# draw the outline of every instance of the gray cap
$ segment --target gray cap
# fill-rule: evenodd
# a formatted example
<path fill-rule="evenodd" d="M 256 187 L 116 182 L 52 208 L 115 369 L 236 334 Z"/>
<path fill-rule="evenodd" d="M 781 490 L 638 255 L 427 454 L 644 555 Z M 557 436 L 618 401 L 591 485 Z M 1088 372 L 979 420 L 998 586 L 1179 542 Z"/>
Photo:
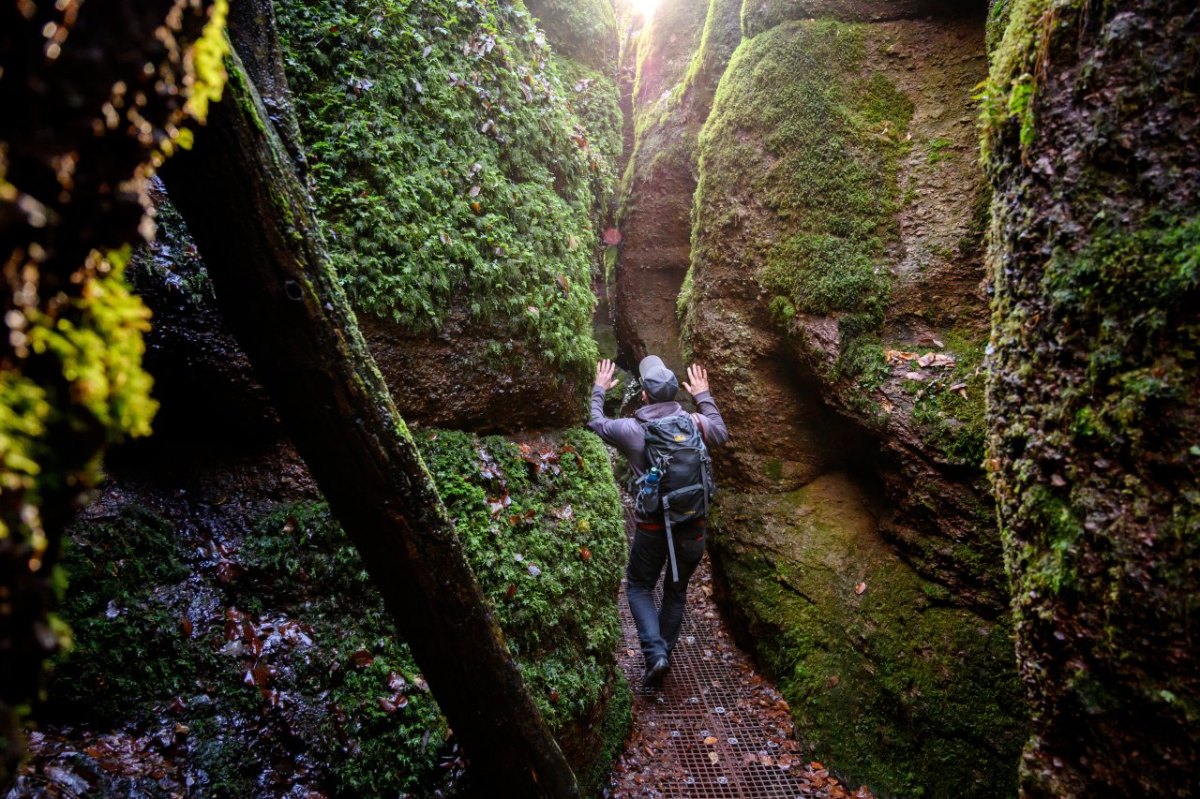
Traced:
<path fill-rule="evenodd" d="M 677 379 L 674 373 L 664 365 L 663 361 L 658 356 L 650 355 L 640 361 L 639 370 L 643 388 L 650 399 L 655 402 L 666 402 L 674 399 L 679 387 Z"/>

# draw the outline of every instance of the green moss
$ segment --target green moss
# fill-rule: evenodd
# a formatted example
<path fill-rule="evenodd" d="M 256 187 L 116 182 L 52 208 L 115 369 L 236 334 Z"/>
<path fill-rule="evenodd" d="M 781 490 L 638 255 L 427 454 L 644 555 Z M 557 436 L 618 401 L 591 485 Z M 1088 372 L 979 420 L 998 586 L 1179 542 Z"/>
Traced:
<path fill-rule="evenodd" d="M 1002 41 L 1008 23 L 1014 0 L 991 0 L 986 25 L 986 49 L 989 54 L 993 52 Z"/>
<path fill-rule="evenodd" d="M 930 165 L 936 165 L 946 158 L 946 150 L 952 146 L 953 142 L 949 139 L 939 137 L 929 141 L 928 146 L 928 153 L 926 161 Z"/>
<path fill-rule="evenodd" d="M 987 429 L 985 419 L 986 372 L 983 367 L 986 342 L 982 334 L 951 330 L 944 333 L 945 347 L 943 352 L 955 358 L 955 368 L 948 374 L 938 374 L 927 382 L 911 381 L 906 388 L 917 395 L 913 410 L 913 420 L 922 425 L 924 435 L 949 463 L 979 468 L 984 460 Z"/>
<path fill-rule="evenodd" d="M 826 476 L 802 491 L 778 497 L 725 495 L 712 544 L 730 586 L 732 601 L 744 616 L 757 653 L 790 703 L 799 736 L 817 759 L 833 764 L 851 784 L 866 783 L 876 795 L 925 797 L 1016 796 L 1017 757 L 1024 732 L 1021 694 L 1012 659 L 1013 633 L 1007 624 L 984 619 L 954 604 L 946 587 L 923 580 L 878 538 L 871 514 L 840 478 Z"/>
<path fill-rule="evenodd" d="M 289 82 L 293 88 L 319 211 L 335 265 L 356 307 L 422 333 L 439 329 L 453 307 L 507 330 L 512 337 L 534 342 L 540 356 L 578 378 L 591 373 L 596 347 L 589 334 L 594 298 L 589 288 L 596 236 L 591 214 L 614 169 L 594 142 L 610 134 L 591 135 L 571 107 L 597 119 L 611 113 L 607 99 L 565 84 L 540 33 L 522 7 L 447 0 L 426 3 L 319 0 L 305 4 L 286 4 L 278 8 Z"/>
<path fill-rule="evenodd" d="M 976 97 L 981 103 L 981 124 L 983 135 L 981 158 L 985 165 L 990 165 L 990 154 L 1010 121 L 1015 121 L 1018 143 L 1024 152 L 1032 145 L 1036 131 L 1035 103 L 1042 66 L 1039 62 L 1041 50 L 1039 43 L 1047 41 L 1061 24 L 1060 17 L 1068 16 L 1088 0 L 998 0 L 991 8 L 987 35 L 990 58 L 990 70 Z"/>
<path fill-rule="evenodd" d="M 177 696 L 185 708 L 173 717 L 191 728 L 184 760 L 188 768 L 204 775 L 207 793 L 248 796 L 277 762 L 310 762 L 322 784 L 336 796 L 379 796 L 404 792 L 428 792 L 438 781 L 437 761 L 449 731 L 355 550 L 323 502 L 278 505 L 231 525 L 248 528 L 239 540 L 222 540 L 220 555 L 175 531 L 176 525 L 139 508 L 127 508 L 113 519 L 79 524 L 66 560 L 74 587 L 63 612 L 79 632 L 76 652 L 58 665 L 52 702 L 93 723 L 153 725 Z M 572 430 L 555 439 L 518 445 L 501 438 L 480 439 L 462 432 L 438 431 L 418 434 L 418 443 L 535 700 L 579 768 L 598 787 L 628 728 L 630 694 L 613 663 L 619 632 L 616 599 L 625 553 L 623 518 L 606 450 L 594 435 Z"/>
<path fill-rule="evenodd" d="M 607 74 L 614 72 L 617 57 L 618 39 L 616 16 L 613 4 L 607 0 L 530 0 L 525 5 L 537 19 L 539 26 L 545 31 L 554 52 Z"/>
<path fill-rule="evenodd" d="M 470 434 L 441 431 L 416 437 L 485 592 L 490 595 L 513 652 L 521 661 L 526 683 L 552 726 L 557 728 L 595 705 L 613 678 L 613 653 L 620 635 L 614 601 L 626 544 L 615 486 L 602 444 L 591 433 L 566 433 L 555 458 L 560 474 L 536 473 L 526 457 L 539 458 L 500 438 L 485 439 L 484 446 L 502 478 L 488 482 L 479 478 L 479 445 Z M 506 491 L 512 504 L 493 514 L 488 497 L 503 497 Z"/>
<path fill-rule="evenodd" d="M 1080 253 L 1055 252 L 1046 267 L 1043 283 L 1055 306 L 1075 308 L 1075 322 L 1064 334 L 1088 336 L 1090 342 L 1085 382 L 1063 392 L 1079 434 L 1101 438 L 1122 448 L 1138 446 L 1142 424 L 1168 408 L 1187 401 L 1186 388 L 1200 342 L 1200 330 L 1195 326 L 1174 327 L 1169 323 L 1195 298 L 1200 287 L 1200 217 L 1183 218 L 1158 214 L 1131 231 L 1103 224 Z M 1130 306 L 1153 309 L 1132 319 L 1124 318 Z"/>
<path fill-rule="evenodd" d="M 898 236 L 894 212 L 901 206 L 896 174 L 913 110 L 912 102 L 884 73 L 866 68 L 864 59 L 870 27 L 826 22 L 787 22 L 742 43 L 733 56 L 700 139 L 701 167 L 692 268 L 711 259 L 747 257 L 745 251 L 726 252 L 728 232 L 743 226 L 747 214 L 741 203 L 753 203 L 771 216 L 754 238 L 774 242 L 760 258 L 750 251 L 762 287 L 798 311 L 822 314 L 845 313 L 842 335 L 844 357 L 858 335 L 877 336 L 890 290 L 885 262 L 887 245 Z M 775 314 L 786 326 L 788 315 Z"/>

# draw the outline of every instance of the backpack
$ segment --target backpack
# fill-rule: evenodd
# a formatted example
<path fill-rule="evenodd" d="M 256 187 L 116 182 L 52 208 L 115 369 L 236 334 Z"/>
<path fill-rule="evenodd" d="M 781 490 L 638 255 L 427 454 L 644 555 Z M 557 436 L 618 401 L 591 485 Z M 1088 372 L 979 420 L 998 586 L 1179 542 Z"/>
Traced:
<path fill-rule="evenodd" d="M 673 543 L 672 528 L 674 524 L 696 521 L 707 517 L 709 504 L 715 492 L 715 484 L 712 478 L 711 460 L 700 430 L 689 414 L 680 414 L 649 422 L 643 426 L 647 471 L 632 484 L 635 500 L 635 510 L 642 518 L 654 518 L 661 512 L 665 525 L 673 577 L 677 582 L 678 576 Z"/>

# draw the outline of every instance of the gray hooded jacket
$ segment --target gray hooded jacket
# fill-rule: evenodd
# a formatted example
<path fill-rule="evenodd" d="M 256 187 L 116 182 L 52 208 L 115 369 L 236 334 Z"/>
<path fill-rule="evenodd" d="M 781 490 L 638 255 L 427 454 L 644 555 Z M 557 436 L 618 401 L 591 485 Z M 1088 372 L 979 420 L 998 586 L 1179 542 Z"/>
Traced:
<path fill-rule="evenodd" d="M 588 428 L 614 447 L 626 457 L 636 477 L 640 477 L 647 467 L 644 445 L 643 423 L 684 413 L 680 403 L 672 401 L 649 404 L 637 410 L 632 418 L 609 419 L 604 414 L 605 389 L 594 384 Z M 720 446 L 729 440 L 729 433 L 715 402 L 708 391 L 703 391 L 693 397 L 701 412 L 690 414 L 708 447 Z"/>

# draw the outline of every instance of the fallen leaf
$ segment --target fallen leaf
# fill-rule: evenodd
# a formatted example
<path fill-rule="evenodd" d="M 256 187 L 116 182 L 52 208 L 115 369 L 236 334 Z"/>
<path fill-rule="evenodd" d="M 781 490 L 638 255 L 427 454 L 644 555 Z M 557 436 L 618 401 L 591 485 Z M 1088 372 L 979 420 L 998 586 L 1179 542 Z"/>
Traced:
<path fill-rule="evenodd" d="M 712 745 L 716 744 L 718 739 L 714 736 L 707 736 L 702 742 L 707 745 Z"/>
<path fill-rule="evenodd" d="M 885 351 L 885 359 L 889 364 L 902 361 L 910 361 L 919 357 L 917 353 L 904 351 L 892 350 Z"/>
<path fill-rule="evenodd" d="M 856 595 L 862 595 L 867 589 L 867 584 L 864 582 L 858 582 L 855 587 L 855 591 Z"/>
<path fill-rule="evenodd" d="M 356 667 L 363 668 L 370 666 L 374 661 L 373 655 L 365 649 L 359 649 L 350 656 L 350 663 Z"/>
<path fill-rule="evenodd" d="M 592 555 L 591 551 L 586 547 L 580 547 L 580 554 L 581 558 L 585 561 L 589 561 L 591 559 Z"/>
<path fill-rule="evenodd" d="M 478 215 L 482 213 L 482 207 L 479 202 L 475 201 L 470 203 L 470 207 L 473 212 Z"/>
<path fill-rule="evenodd" d="M 561 274 L 556 276 L 556 280 L 558 284 L 562 289 L 564 293 L 570 293 L 570 286 L 569 282 L 565 276 Z"/>
<path fill-rule="evenodd" d="M 719 764 L 719 755 L 715 752 L 709 752 L 708 756 L 712 764 Z"/>

